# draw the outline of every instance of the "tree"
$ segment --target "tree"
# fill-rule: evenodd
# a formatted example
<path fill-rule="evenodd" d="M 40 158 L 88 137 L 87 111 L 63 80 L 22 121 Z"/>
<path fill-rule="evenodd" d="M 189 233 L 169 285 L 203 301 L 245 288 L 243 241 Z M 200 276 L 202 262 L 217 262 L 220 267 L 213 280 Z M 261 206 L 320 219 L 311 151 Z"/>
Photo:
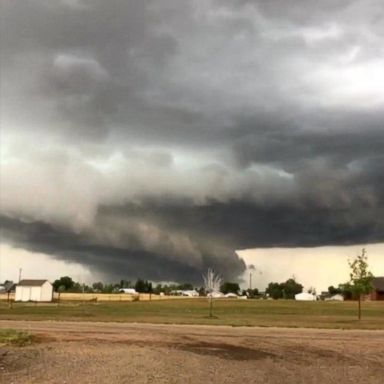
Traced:
<path fill-rule="evenodd" d="M 143 279 L 138 279 L 136 282 L 135 286 L 135 290 L 140 293 L 151 293 L 153 292 L 152 283 L 147 281 L 141 280 Z"/>
<path fill-rule="evenodd" d="M 337 288 L 332 285 L 328 287 L 328 291 L 330 295 L 342 294 L 342 288 L 340 286 Z"/>
<path fill-rule="evenodd" d="M 59 286 L 56 290 L 58 293 L 58 303 L 60 303 L 60 301 L 61 293 L 65 291 L 65 287 L 66 286 L 63 285 Z"/>
<path fill-rule="evenodd" d="M 213 269 L 209 268 L 206 275 L 205 276 L 203 275 L 204 286 L 205 290 L 209 296 L 209 317 L 213 317 L 213 293 L 215 292 L 219 292 L 222 280 L 222 279 L 219 275 L 215 273 Z"/>
<path fill-rule="evenodd" d="M 345 300 L 351 300 L 356 298 L 352 288 L 352 286 L 348 281 L 347 283 L 341 284 L 339 284 L 339 289 Z"/>
<path fill-rule="evenodd" d="M 170 294 L 172 290 L 172 288 L 168 285 L 166 284 L 162 286 L 161 285 L 160 283 L 160 290 L 162 293 L 163 291 L 165 295 L 170 295 Z M 158 289 L 157 286 L 156 289 Z"/>
<path fill-rule="evenodd" d="M 259 296 L 259 292 L 257 288 L 251 289 L 250 288 L 246 290 L 241 291 L 243 296 L 249 296 L 247 297 L 251 299 L 253 298 L 257 298 Z"/>
<path fill-rule="evenodd" d="M 109 294 L 113 292 L 119 288 L 119 284 L 107 283 L 105 284 L 104 284 L 102 289 L 102 293 L 107 293 Z"/>
<path fill-rule="evenodd" d="M 69 289 L 67 290 L 74 293 L 79 293 L 83 292 L 84 288 L 84 285 L 79 283 L 80 282 L 74 282 L 73 286 Z"/>
<path fill-rule="evenodd" d="M 103 292 L 104 286 L 105 285 L 101 282 L 96 282 L 92 284 L 92 287 L 95 292 Z"/>
<path fill-rule="evenodd" d="M 237 283 L 229 282 L 225 282 L 221 285 L 220 290 L 221 292 L 225 294 L 230 293 L 238 294 L 240 290 L 239 284 Z"/>
<path fill-rule="evenodd" d="M 93 293 L 93 291 L 92 287 L 88 286 L 87 284 L 83 284 L 83 292 L 89 293 Z"/>
<path fill-rule="evenodd" d="M 267 294 L 274 299 L 278 299 L 282 298 L 287 299 L 294 299 L 295 295 L 302 292 L 303 286 L 296 282 L 295 278 L 289 278 L 286 282 L 280 283 L 274 282 L 270 282 L 266 290 Z"/>
<path fill-rule="evenodd" d="M 283 298 L 288 299 L 294 299 L 296 294 L 301 293 L 303 289 L 303 285 L 297 283 L 295 279 L 291 278 L 286 281 L 286 282 L 282 284 Z"/>
<path fill-rule="evenodd" d="M 153 291 L 155 294 L 159 294 L 164 292 L 164 288 L 163 288 L 162 284 L 158 284 L 154 287 Z"/>
<path fill-rule="evenodd" d="M 282 285 L 276 282 L 271 282 L 270 284 L 269 282 L 267 289 L 266 288 L 266 292 L 271 298 L 275 299 L 279 299 L 283 297 Z"/>
<path fill-rule="evenodd" d="M 355 259 L 351 261 L 349 259 L 348 263 L 351 270 L 350 275 L 350 283 L 351 289 L 354 295 L 358 300 L 358 319 L 361 320 L 361 299 L 363 294 L 368 294 L 372 289 L 372 281 L 373 277 L 372 273 L 368 269 L 368 265 L 366 251 L 363 247 L 361 255 L 358 255 Z"/>
<path fill-rule="evenodd" d="M 206 292 L 204 287 L 200 287 L 198 290 L 199 296 L 206 296 Z"/>
<path fill-rule="evenodd" d="M 140 279 L 138 279 L 135 284 L 135 290 L 140 293 L 144 293 L 146 289 L 146 286 L 144 280 Z"/>
<path fill-rule="evenodd" d="M 132 287 L 131 282 L 132 281 L 122 279 L 121 281 L 120 279 L 120 283 L 119 288 L 130 288 Z"/>
<path fill-rule="evenodd" d="M 179 285 L 178 288 L 180 290 L 193 290 L 194 288 L 192 284 L 188 283 L 183 283 Z"/>
<path fill-rule="evenodd" d="M 314 287 L 309 287 L 307 291 L 308 293 L 316 296 L 317 292 L 316 293 L 316 288 Z"/>
<path fill-rule="evenodd" d="M 67 276 L 63 276 L 65 277 L 60 277 L 60 279 L 54 281 L 53 286 L 56 292 L 57 291 L 59 290 L 59 287 L 63 287 L 63 291 L 67 291 L 73 288 L 75 283 L 74 282 L 71 277 Z"/>

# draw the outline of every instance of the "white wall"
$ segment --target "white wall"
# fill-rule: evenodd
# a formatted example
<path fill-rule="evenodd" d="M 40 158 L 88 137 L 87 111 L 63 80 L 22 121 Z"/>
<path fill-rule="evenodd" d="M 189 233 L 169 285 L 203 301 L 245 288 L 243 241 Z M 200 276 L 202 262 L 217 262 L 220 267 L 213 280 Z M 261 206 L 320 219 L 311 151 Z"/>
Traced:
<path fill-rule="evenodd" d="M 30 301 L 31 299 L 31 287 L 17 286 L 16 288 L 15 297 L 15 301 Z"/>
<path fill-rule="evenodd" d="M 30 298 L 31 301 L 40 301 L 41 299 L 41 287 L 31 287 L 30 289 L 31 293 Z"/>
<path fill-rule="evenodd" d="M 52 301 L 53 295 L 53 288 L 52 284 L 47 281 L 42 285 L 41 290 L 41 301 L 46 301 L 44 302 Z"/>

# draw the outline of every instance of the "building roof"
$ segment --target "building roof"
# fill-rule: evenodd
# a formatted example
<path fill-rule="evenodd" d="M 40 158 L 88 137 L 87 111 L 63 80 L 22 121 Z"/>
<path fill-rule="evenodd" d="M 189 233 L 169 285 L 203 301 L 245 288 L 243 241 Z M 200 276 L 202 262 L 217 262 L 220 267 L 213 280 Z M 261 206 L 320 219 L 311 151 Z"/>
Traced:
<path fill-rule="evenodd" d="M 373 289 L 377 291 L 384 292 L 384 277 L 375 277 L 376 278 L 373 278 L 372 283 Z"/>
<path fill-rule="evenodd" d="M 21 280 L 18 284 L 18 286 L 19 286 L 38 287 L 43 285 L 47 280 L 27 279 L 23 279 L 25 280 Z"/>

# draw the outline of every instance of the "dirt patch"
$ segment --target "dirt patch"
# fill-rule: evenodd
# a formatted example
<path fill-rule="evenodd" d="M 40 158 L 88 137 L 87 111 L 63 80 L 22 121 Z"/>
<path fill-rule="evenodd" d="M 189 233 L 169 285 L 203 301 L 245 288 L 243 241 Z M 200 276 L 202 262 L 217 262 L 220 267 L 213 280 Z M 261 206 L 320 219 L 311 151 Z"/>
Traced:
<path fill-rule="evenodd" d="M 36 361 L 39 357 L 39 351 L 34 348 L 8 347 L 4 347 L 0 352 L 0 378 L 1 374 L 8 373 L 18 372 L 33 366 Z"/>
<path fill-rule="evenodd" d="M 197 344 L 181 344 L 176 347 L 181 350 L 207 356 L 213 356 L 218 357 L 222 359 L 243 361 L 250 360 L 260 360 L 268 358 L 277 358 L 277 355 L 272 353 L 261 350 L 257 350 L 249 348 L 228 344 L 220 343 L 222 344 L 208 343 L 201 343 Z"/>

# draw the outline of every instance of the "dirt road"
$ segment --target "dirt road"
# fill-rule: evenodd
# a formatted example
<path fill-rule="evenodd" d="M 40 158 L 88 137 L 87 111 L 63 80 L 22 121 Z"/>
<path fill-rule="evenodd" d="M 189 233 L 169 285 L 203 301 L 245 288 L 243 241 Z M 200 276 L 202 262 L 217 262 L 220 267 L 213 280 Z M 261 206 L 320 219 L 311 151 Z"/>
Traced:
<path fill-rule="evenodd" d="M 115 323 L 0 321 L 0 327 L 26 330 L 35 335 L 35 341 L 32 345 L 20 348 L 3 346 L 0 350 L 0 383 L 16 384 L 39 383 L 110 383 L 192 383 L 271 383 L 288 384 L 293 383 L 318 384 L 347 383 L 382 384 L 384 380 L 384 331 L 356 331 L 262 328 L 240 328 L 213 326 L 150 325 Z"/>

